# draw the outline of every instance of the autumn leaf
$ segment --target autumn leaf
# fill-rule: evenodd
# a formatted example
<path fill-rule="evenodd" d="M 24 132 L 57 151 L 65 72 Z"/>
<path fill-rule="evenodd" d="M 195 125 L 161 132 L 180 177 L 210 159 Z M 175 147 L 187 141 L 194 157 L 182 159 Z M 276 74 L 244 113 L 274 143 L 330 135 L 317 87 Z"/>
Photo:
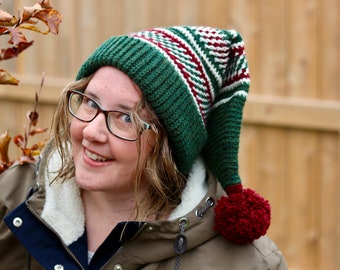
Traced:
<path fill-rule="evenodd" d="M 36 3 L 34 6 L 30 7 L 24 7 L 20 22 L 21 23 L 23 23 L 27 21 L 31 18 L 38 12 L 43 9 L 39 3 Z"/>
<path fill-rule="evenodd" d="M 10 37 L 7 43 L 11 46 L 0 49 L 0 61 L 17 57 L 21 52 L 29 47 L 33 45 L 33 41 L 28 42 L 24 34 L 19 30 L 28 30 L 40 33 L 45 35 L 49 33 L 58 34 L 59 30 L 59 26 L 62 21 L 62 15 L 52 7 L 49 0 L 38 0 L 37 3 L 30 7 L 24 7 L 22 13 L 18 13 L 18 18 L 5 11 L 0 9 L 0 36 L 4 36 L 9 35 Z M 7 72 L 3 70 L 0 70 L 0 84 L 7 84 L 18 85 L 19 81 Z M 38 23 L 40 22 L 45 25 L 46 25 L 47 29 L 40 29 Z"/>
<path fill-rule="evenodd" d="M 12 58 L 17 57 L 19 53 L 20 53 L 24 50 L 33 45 L 33 41 L 29 41 L 31 42 L 21 42 L 16 45 L 5 49 L 1 49 L 0 52 L 0 61 Z"/>
<path fill-rule="evenodd" d="M 38 121 L 39 116 L 38 112 L 34 111 L 29 111 L 26 116 L 27 116 L 28 119 L 33 126 L 37 126 L 36 125 Z"/>
<path fill-rule="evenodd" d="M 4 27 L 0 26 L 0 35 L 2 35 L 8 32 L 9 32 L 7 27 Z"/>
<path fill-rule="evenodd" d="M 17 45 L 21 43 L 27 43 L 27 40 L 24 34 L 17 28 L 9 28 L 10 38 L 8 42 L 10 44 Z"/>
<path fill-rule="evenodd" d="M 5 70 L 1 69 L 0 70 L 0 84 L 19 85 L 17 84 L 19 84 L 19 80 L 18 80 Z"/>
<path fill-rule="evenodd" d="M 58 30 L 59 26 L 62 21 L 62 15 L 56 10 L 52 9 L 51 5 L 50 5 L 49 1 L 41 1 L 41 3 L 38 3 L 31 7 L 25 7 L 20 21 L 22 24 L 18 27 L 25 29 L 38 32 L 43 34 L 47 34 L 50 32 L 54 34 L 58 34 Z M 34 18 L 41 21 L 47 26 L 48 30 L 44 31 L 40 30 L 39 28 L 35 26 L 38 22 L 31 20 Z"/>
<path fill-rule="evenodd" d="M 24 7 L 22 14 L 18 13 L 18 18 L 0 9 L 0 37 L 9 36 L 7 43 L 7 47 L 0 49 L 0 61 L 16 57 L 24 50 L 33 45 L 33 41 L 28 42 L 25 35 L 21 30 L 28 30 L 46 34 L 50 32 L 54 34 L 58 34 L 59 26 L 62 20 L 62 15 L 57 11 L 52 8 L 49 0 L 38 0 L 36 4 L 31 7 Z M 40 155 L 41 151 L 45 146 L 45 141 L 40 141 L 32 146 L 28 146 L 28 139 L 32 136 L 46 132 L 48 128 L 40 128 L 36 127 L 39 116 L 36 110 L 37 108 L 40 91 L 36 93 L 34 109 L 28 112 L 27 116 L 29 124 L 27 128 L 24 126 L 24 133 L 14 137 L 13 141 L 17 147 L 19 147 L 22 153 L 15 161 L 10 161 L 8 153 L 8 149 L 11 139 L 7 132 L 0 135 L 0 174 L 14 164 L 36 163 L 36 156 Z M 16 85 L 20 82 L 5 70 L 0 69 L 0 84 L 9 84 Z M 47 26 L 47 30 L 41 30 L 39 23 Z M 44 80 L 44 76 L 41 81 L 40 90 L 41 90 Z M 2 0 L 0 0 L 1 5 Z"/>
<path fill-rule="evenodd" d="M 20 148 L 24 148 L 25 144 L 25 140 L 23 136 L 19 134 L 20 135 L 16 135 L 13 140 L 16 145 Z"/>
<path fill-rule="evenodd" d="M 37 134 L 45 133 L 48 129 L 49 128 L 36 128 L 32 130 L 29 134 L 31 136 L 33 136 Z"/>
<path fill-rule="evenodd" d="M 1 161 L 6 164 L 10 162 L 9 158 L 8 153 L 9 144 L 11 140 L 11 138 L 8 133 L 8 131 L 6 131 L 6 132 L 0 135 L 0 151 Z"/>
<path fill-rule="evenodd" d="M 51 33 L 55 34 L 59 34 L 58 33 L 59 26 L 62 21 L 62 17 L 60 13 L 56 10 L 52 9 L 45 9 L 35 14 L 33 17 L 37 18 L 46 24 L 46 25 Z"/>
<path fill-rule="evenodd" d="M 49 0 L 40 0 L 39 3 L 40 4 L 42 8 L 47 9 L 52 9 L 52 7 Z"/>
<path fill-rule="evenodd" d="M 0 22 L 2 26 L 3 24 L 1 23 L 5 23 L 6 25 L 11 22 L 14 16 L 2 10 L 0 10 Z"/>

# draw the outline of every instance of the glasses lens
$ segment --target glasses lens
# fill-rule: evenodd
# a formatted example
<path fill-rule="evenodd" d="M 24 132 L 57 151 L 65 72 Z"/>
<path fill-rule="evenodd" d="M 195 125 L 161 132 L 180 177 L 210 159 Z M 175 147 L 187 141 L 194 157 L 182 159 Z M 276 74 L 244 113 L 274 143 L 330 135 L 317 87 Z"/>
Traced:
<path fill-rule="evenodd" d="M 69 98 L 69 109 L 72 115 L 79 119 L 79 120 L 86 121 L 92 121 L 93 119 L 96 115 L 98 110 L 98 106 L 96 102 L 90 98 L 83 94 L 74 92 L 71 94 Z"/>
<path fill-rule="evenodd" d="M 138 136 L 135 125 L 133 124 L 133 120 L 130 114 L 118 111 L 110 111 L 108 114 L 108 119 L 107 119 L 110 131 L 114 134 L 118 135 L 120 137 L 130 140 L 135 140 Z"/>

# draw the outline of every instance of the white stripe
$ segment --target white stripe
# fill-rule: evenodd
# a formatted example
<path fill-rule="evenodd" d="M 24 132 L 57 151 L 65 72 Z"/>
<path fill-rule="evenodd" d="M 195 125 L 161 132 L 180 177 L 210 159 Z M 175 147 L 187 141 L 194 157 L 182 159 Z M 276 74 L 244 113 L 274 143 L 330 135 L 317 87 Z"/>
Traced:
<path fill-rule="evenodd" d="M 233 83 L 229 85 L 227 85 L 223 88 L 222 88 L 220 92 L 221 94 L 229 91 L 234 89 L 241 84 L 245 83 L 249 85 L 250 83 L 250 79 L 248 78 L 243 78 L 243 79 L 236 81 Z"/>
<path fill-rule="evenodd" d="M 242 96 L 246 98 L 248 94 L 247 91 L 243 90 L 242 90 L 235 92 L 233 95 L 228 98 L 221 100 L 220 101 L 215 103 L 212 107 L 212 111 L 213 110 L 220 106 L 229 102 L 233 97 L 238 96 Z"/>

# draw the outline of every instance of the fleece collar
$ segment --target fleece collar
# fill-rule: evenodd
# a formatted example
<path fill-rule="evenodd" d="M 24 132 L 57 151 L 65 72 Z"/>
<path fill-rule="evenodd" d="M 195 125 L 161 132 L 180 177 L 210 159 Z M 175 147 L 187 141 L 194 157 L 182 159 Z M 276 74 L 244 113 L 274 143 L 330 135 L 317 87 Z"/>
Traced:
<path fill-rule="evenodd" d="M 85 228 L 85 218 L 84 209 L 80 194 L 80 190 L 74 178 L 70 179 L 67 181 L 60 181 L 56 180 L 52 182 L 55 177 L 55 174 L 61 166 L 60 158 L 58 154 L 54 153 L 51 159 L 46 173 L 44 173 L 46 196 L 44 207 L 42 213 L 42 217 L 57 233 L 62 239 L 66 245 L 69 245 L 75 241 L 81 236 L 83 235 Z"/>
<path fill-rule="evenodd" d="M 56 181 L 50 182 L 55 177 L 54 173 L 45 173 L 44 177 L 45 181 L 46 199 L 42 213 L 42 217 L 46 223 L 54 229 L 64 242 L 66 245 L 70 245 L 80 237 L 82 236 L 85 230 L 85 218 L 84 209 L 80 194 L 80 189 L 74 178 L 67 181 Z M 188 178 L 187 183 L 182 195 L 181 204 L 169 215 L 169 220 L 176 219 L 185 215 L 194 209 L 195 206 L 200 202 L 207 192 L 208 186 L 206 179 L 206 172 L 204 164 L 201 158 L 198 158 L 194 164 Z M 55 154 L 49 163 L 49 172 L 57 171 L 61 165 L 59 157 Z"/>

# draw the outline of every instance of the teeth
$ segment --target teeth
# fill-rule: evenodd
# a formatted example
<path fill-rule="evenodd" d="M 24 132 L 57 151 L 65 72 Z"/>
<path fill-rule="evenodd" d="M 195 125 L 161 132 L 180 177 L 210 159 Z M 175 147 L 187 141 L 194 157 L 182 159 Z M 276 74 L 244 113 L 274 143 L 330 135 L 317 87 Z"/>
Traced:
<path fill-rule="evenodd" d="M 90 151 L 86 149 L 85 152 L 86 155 L 91 159 L 97 161 L 106 161 L 110 159 L 103 157 L 91 152 Z"/>

